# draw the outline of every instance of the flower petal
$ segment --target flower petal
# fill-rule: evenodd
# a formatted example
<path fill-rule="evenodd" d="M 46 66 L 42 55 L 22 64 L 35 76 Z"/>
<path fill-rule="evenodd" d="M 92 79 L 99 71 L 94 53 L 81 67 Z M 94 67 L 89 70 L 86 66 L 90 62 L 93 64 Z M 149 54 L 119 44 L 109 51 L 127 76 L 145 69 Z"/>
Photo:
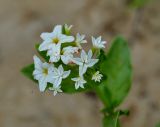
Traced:
<path fill-rule="evenodd" d="M 67 78 L 70 74 L 71 71 L 70 70 L 68 71 L 64 71 L 63 75 L 63 79 Z"/>
<path fill-rule="evenodd" d="M 91 60 L 87 62 L 89 63 L 85 64 L 89 67 L 91 67 L 95 65 L 99 60 L 100 59 L 89 59 Z"/>
<path fill-rule="evenodd" d="M 92 55 L 92 50 L 89 50 L 88 55 L 88 59 L 91 59 L 93 54 Z"/>
<path fill-rule="evenodd" d="M 49 49 L 51 44 L 51 40 L 47 40 L 43 41 L 40 45 L 38 49 L 40 50 L 38 51 L 44 51 Z"/>
<path fill-rule="evenodd" d="M 35 69 L 40 69 L 40 71 L 42 67 L 42 63 L 40 59 L 35 55 L 33 56 Z"/>
<path fill-rule="evenodd" d="M 59 75 L 62 75 L 64 71 L 63 66 L 61 65 L 59 65 L 58 69 Z"/>
<path fill-rule="evenodd" d="M 81 52 L 81 56 L 82 62 L 83 62 L 87 61 L 87 57 L 88 57 L 85 51 L 83 49 Z"/>
<path fill-rule="evenodd" d="M 55 78 L 54 83 L 55 87 L 57 87 L 61 84 L 62 80 L 62 77 L 57 77 L 59 78 Z"/>
<path fill-rule="evenodd" d="M 79 66 L 79 75 L 82 76 L 87 70 L 87 66 L 85 64 L 81 66 Z"/>
<path fill-rule="evenodd" d="M 67 55 L 61 55 L 61 59 L 64 64 L 68 64 L 68 63 L 72 62 L 73 56 L 74 55 L 69 54 Z"/>
<path fill-rule="evenodd" d="M 76 91 L 79 87 L 80 86 L 78 82 L 77 83 L 76 81 L 75 86 Z"/>
<path fill-rule="evenodd" d="M 56 25 L 54 28 L 53 33 L 57 35 L 60 34 L 62 34 L 62 25 Z"/>
<path fill-rule="evenodd" d="M 83 63 L 81 59 L 82 58 L 73 58 L 72 60 L 75 64 L 79 65 L 83 65 Z"/>
<path fill-rule="evenodd" d="M 47 86 L 47 83 L 45 78 L 43 76 L 39 81 L 39 88 L 40 92 L 44 92 Z"/>
<path fill-rule="evenodd" d="M 71 80 L 76 82 L 77 80 L 78 82 L 78 78 L 71 78 Z"/>
<path fill-rule="evenodd" d="M 48 40 L 48 39 L 52 38 L 52 34 L 47 32 L 43 32 L 45 33 L 41 33 L 40 37 L 44 40 Z"/>
<path fill-rule="evenodd" d="M 61 35 L 60 37 L 59 35 L 60 41 L 60 43 L 73 42 L 74 41 L 74 37 L 72 36 Z"/>

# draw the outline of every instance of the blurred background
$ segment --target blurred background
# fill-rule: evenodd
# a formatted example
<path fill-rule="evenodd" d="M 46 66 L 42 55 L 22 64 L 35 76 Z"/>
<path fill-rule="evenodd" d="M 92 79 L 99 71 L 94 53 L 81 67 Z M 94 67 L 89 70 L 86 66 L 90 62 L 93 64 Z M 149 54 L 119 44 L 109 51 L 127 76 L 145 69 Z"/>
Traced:
<path fill-rule="evenodd" d="M 149 2 L 138 5 L 130 0 L 0 0 L 0 127 L 101 127 L 101 119 L 102 117 L 99 110 L 103 106 L 94 95 L 88 94 L 80 94 L 72 95 L 60 94 L 55 97 L 49 92 L 41 94 L 35 84 L 20 73 L 20 68 L 33 62 L 32 57 L 36 52 L 34 48 L 35 43 L 42 41 L 39 36 L 42 32 L 51 32 L 55 24 L 63 24 L 65 23 L 74 25 L 73 32 L 79 32 L 82 34 L 97 36 L 102 35 L 104 40 L 107 40 L 110 45 L 113 38 L 117 35 L 123 35 L 128 41 L 131 49 L 134 72 L 133 83 L 131 91 L 125 101 L 120 107 L 123 109 L 128 109 L 132 112 L 129 117 L 124 117 L 121 119 L 123 127 L 154 127 L 160 120 L 160 0 L 150 0 Z"/>

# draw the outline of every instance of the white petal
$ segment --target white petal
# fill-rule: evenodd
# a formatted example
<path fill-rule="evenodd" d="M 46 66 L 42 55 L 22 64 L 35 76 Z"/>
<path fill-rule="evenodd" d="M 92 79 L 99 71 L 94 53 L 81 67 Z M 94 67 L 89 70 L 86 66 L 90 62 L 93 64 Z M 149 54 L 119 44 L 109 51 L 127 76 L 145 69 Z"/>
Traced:
<path fill-rule="evenodd" d="M 101 43 L 101 37 L 100 35 L 97 39 L 98 44 L 100 41 Z"/>
<path fill-rule="evenodd" d="M 59 70 L 56 68 L 54 68 L 53 77 L 55 78 L 59 77 Z"/>
<path fill-rule="evenodd" d="M 79 66 L 79 75 L 82 76 L 87 70 L 87 66 L 85 64 L 81 66 Z"/>
<path fill-rule="evenodd" d="M 49 50 L 47 53 L 48 56 L 50 56 L 50 62 L 58 62 L 60 59 L 60 44 L 57 44 L 57 46 L 56 44 L 54 48 Z"/>
<path fill-rule="evenodd" d="M 72 62 L 73 56 L 74 55 L 61 55 L 61 59 L 64 64 L 68 64 L 68 63 Z"/>
<path fill-rule="evenodd" d="M 57 25 L 57 27 L 56 25 L 53 31 L 53 33 L 57 35 L 62 33 L 62 26 L 61 25 Z"/>
<path fill-rule="evenodd" d="M 54 90 L 53 95 L 56 96 L 57 92 L 58 91 Z"/>
<path fill-rule="evenodd" d="M 72 60 L 75 64 L 79 65 L 83 65 L 83 63 L 81 59 L 82 58 L 73 58 Z"/>
<path fill-rule="evenodd" d="M 79 85 L 76 81 L 75 86 L 76 91 L 79 87 Z"/>
<path fill-rule="evenodd" d="M 52 38 L 51 33 L 45 32 L 40 35 L 40 36 L 43 40 L 47 40 L 51 38 Z"/>
<path fill-rule="evenodd" d="M 40 45 L 38 49 L 40 50 L 38 51 L 44 51 L 49 49 L 51 44 L 51 40 L 47 40 L 43 41 Z"/>
<path fill-rule="evenodd" d="M 43 78 L 42 77 L 40 81 L 39 79 L 39 88 L 40 92 L 44 92 L 47 86 L 47 83 L 44 77 Z"/>
<path fill-rule="evenodd" d="M 93 45 L 95 45 L 96 40 L 93 36 L 91 37 Z"/>
<path fill-rule="evenodd" d="M 48 69 L 50 66 L 51 65 L 46 62 L 42 64 L 42 67 L 46 69 Z"/>
<path fill-rule="evenodd" d="M 55 79 L 54 83 L 55 87 L 58 87 L 60 85 L 62 81 L 62 77 L 59 77 Z"/>
<path fill-rule="evenodd" d="M 88 55 L 88 59 L 91 59 L 92 57 L 92 50 L 89 50 Z"/>
<path fill-rule="evenodd" d="M 34 79 L 39 80 L 42 78 L 43 78 L 43 74 L 36 74 L 35 76 L 34 74 Z"/>
<path fill-rule="evenodd" d="M 49 75 L 51 73 L 53 73 L 54 69 L 54 65 L 52 64 L 50 64 L 48 70 Z"/>
<path fill-rule="evenodd" d="M 71 80 L 76 82 L 77 80 L 78 82 L 78 78 L 71 78 Z"/>
<path fill-rule="evenodd" d="M 63 75 L 63 79 L 68 77 L 71 71 L 70 70 L 68 71 L 64 71 Z"/>
<path fill-rule="evenodd" d="M 58 68 L 59 74 L 60 75 L 62 75 L 64 71 L 62 64 L 61 66 L 60 64 Z"/>
<path fill-rule="evenodd" d="M 86 61 L 87 57 L 87 55 L 85 51 L 83 49 L 81 52 L 81 56 L 82 62 Z"/>
<path fill-rule="evenodd" d="M 72 36 L 61 35 L 60 38 L 60 43 L 73 42 L 74 41 L 74 37 Z"/>
<path fill-rule="evenodd" d="M 91 67 L 95 65 L 99 60 L 100 59 L 91 59 L 86 65 L 89 67 Z"/>
<path fill-rule="evenodd" d="M 33 71 L 33 75 L 35 75 L 42 74 L 42 70 L 39 70 L 37 69 Z"/>
<path fill-rule="evenodd" d="M 62 54 L 72 54 L 76 52 L 78 52 L 78 47 L 75 47 L 69 46 L 64 48 L 63 49 L 64 53 Z"/>
<path fill-rule="evenodd" d="M 41 69 L 42 67 L 42 63 L 40 59 L 35 55 L 33 57 L 34 61 L 35 69 Z"/>
<path fill-rule="evenodd" d="M 83 88 L 84 88 L 84 84 L 82 83 L 80 83 L 80 87 Z"/>
<path fill-rule="evenodd" d="M 60 60 L 60 56 L 51 56 L 49 61 L 52 62 L 58 62 Z"/>
<path fill-rule="evenodd" d="M 100 42 L 103 44 L 104 44 L 108 43 L 105 41 Z"/>

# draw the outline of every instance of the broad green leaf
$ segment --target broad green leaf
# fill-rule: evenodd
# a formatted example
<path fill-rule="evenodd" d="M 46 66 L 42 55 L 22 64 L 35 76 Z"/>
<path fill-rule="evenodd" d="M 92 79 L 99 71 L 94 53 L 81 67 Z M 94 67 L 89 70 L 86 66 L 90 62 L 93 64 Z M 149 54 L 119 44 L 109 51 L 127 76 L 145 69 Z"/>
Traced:
<path fill-rule="evenodd" d="M 112 46 L 109 51 L 104 61 L 100 65 L 100 71 L 103 72 L 104 75 L 106 75 L 107 79 L 101 83 L 96 91 L 99 96 L 105 105 L 105 107 L 109 109 L 110 110 L 112 110 L 122 102 L 127 95 L 129 91 L 131 86 L 132 76 L 132 70 L 130 56 L 131 58 L 129 48 L 126 41 L 121 37 L 117 37 L 113 42 Z"/>
<path fill-rule="evenodd" d="M 35 80 L 34 79 L 32 74 L 34 69 L 34 64 L 31 64 L 27 66 L 22 69 L 21 71 L 25 76 L 34 81 L 37 81 Z"/>

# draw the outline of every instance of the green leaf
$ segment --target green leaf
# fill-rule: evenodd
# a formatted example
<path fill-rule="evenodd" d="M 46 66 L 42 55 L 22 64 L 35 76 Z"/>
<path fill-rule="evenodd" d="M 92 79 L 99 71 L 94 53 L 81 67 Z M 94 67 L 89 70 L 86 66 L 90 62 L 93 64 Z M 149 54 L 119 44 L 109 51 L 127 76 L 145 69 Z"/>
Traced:
<path fill-rule="evenodd" d="M 32 74 L 34 69 L 34 64 L 31 64 L 27 66 L 22 69 L 21 71 L 25 76 L 34 81 L 37 81 L 35 80 L 34 79 Z"/>
<path fill-rule="evenodd" d="M 129 48 L 126 41 L 121 37 L 117 37 L 113 42 L 112 46 L 109 51 L 104 62 L 101 63 L 100 67 L 100 71 L 104 73 L 103 74 L 107 76 L 107 79 L 101 83 L 96 91 L 100 98 L 103 102 L 106 108 L 111 111 L 122 102 L 127 95 L 129 91 L 131 86 L 132 76 L 132 70 L 130 56 L 131 58 Z"/>

